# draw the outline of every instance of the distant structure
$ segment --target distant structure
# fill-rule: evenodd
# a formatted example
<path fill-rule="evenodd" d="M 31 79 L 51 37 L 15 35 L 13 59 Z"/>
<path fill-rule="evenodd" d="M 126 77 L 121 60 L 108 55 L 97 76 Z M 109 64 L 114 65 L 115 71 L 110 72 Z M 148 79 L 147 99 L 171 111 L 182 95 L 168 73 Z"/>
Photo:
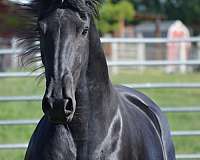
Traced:
<path fill-rule="evenodd" d="M 189 52 L 191 47 L 191 43 L 185 42 L 181 43 L 168 43 L 167 46 L 167 57 L 168 61 L 177 61 L 179 60 L 183 62 L 188 60 L 189 56 Z M 169 28 L 167 37 L 171 40 L 182 39 L 186 39 L 190 37 L 190 33 L 188 28 L 179 20 L 175 21 Z M 166 71 L 169 73 L 175 72 L 177 69 L 177 67 L 172 65 L 171 65 L 166 68 Z M 187 66 L 183 65 L 179 68 L 182 73 L 185 73 L 187 68 L 185 67 Z"/>
<path fill-rule="evenodd" d="M 6 71 L 6 69 L 12 67 L 16 67 L 17 65 L 16 58 L 17 60 L 16 55 L 12 55 L 10 52 L 15 51 L 16 45 L 16 40 L 12 37 L 14 37 L 16 33 L 16 29 L 21 23 L 20 19 L 18 19 L 18 11 L 17 7 L 14 3 L 7 0 L 0 0 L 0 48 L 1 52 L 0 59 L 0 72 Z M 9 55 L 8 53 L 9 51 Z"/>
<path fill-rule="evenodd" d="M 20 13 L 20 11 L 19 6 L 12 2 L 7 0 L 0 0 L 0 37 L 3 38 L 11 38 L 15 35 L 17 30 L 22 27 L 23 27 L 23 22 L 22 18 L 19 13 Z"/>
<path fill-rule="evenodd" d="M 143 34 L 141 35 L 144 37 L 149 37 L 147 38 L 156 37 L 156 23 L 151 21 L 146 21 L 144 22 L 143 22 L 137 25 L 133 28 L 134 32 L 134 34 L 135 36 Z M 176 21 L 166 20 L 164 20 L 159 23 L 159 30 L 160 34 L 159 32 L 160 37 L 167 37 L 169 27 Z"/>

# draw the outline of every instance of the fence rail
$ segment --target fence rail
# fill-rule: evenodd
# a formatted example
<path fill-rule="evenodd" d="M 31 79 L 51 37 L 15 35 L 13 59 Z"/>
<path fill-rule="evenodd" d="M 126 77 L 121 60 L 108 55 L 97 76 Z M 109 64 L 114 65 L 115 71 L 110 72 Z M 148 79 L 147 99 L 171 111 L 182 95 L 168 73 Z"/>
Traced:
<path fill-rule="evenodd" d="M 173 89 L 199 89 L 200 87 L 200 83 L 143 83 L 139 84 L 122 84 L 125 86 L 138 89 L 164 89 L 168 88 Z"/>
<path fill-rule="evenodd" d="M 184 112 L 188 113 L 191 112 L 189 113 L 193 112 L 197 112 L 196 113 L 200 112 L 200 107 L 164 107 L 163 106 L 162 111 L 166 113 L 172 113 L 170 112 L 175 113 L 186 113 Z"/>
<path fill-rule="evenodd" d="M 170 65 L 185 66 L 196 66 L 200 65 L 200 60 L 193 60 L 185 61 L 187 60 L 173 61 L 159 61 L 161 60 L 153 61 L 145 61 L 145 59 L 140 59 L 137 61 L 108 61 L 108 66 L 111 67 L 146 67 L 144 66 L 151 67 L 158 67 L 162 66 L 163 67 Z M 110 43 L 114 44 L 113 47 L 113 51 L 115 51 L 116 44 L 121 43 L 134 43 L 139 45 L 141 44 L 145 44 L 149 43 L 153 44 L 162 43 L 180 43 L 195 42 L 200 43 L 200 37 L 192 37 L 187 39 L 179 39 L 173 40 L 165 38 L 102 38 L 101 41 L 103 43 Z M 125 84 L 126 86 L 131 87 L 138 89 L 161 89 L 168 88 L 175 89 L 173 88 L 182 89 L 200 89 L 200 83 L 143 83 L 141 84 Z M 41 101 L 43 96 L 0 96 L 0 102 L 8 102 L 37 101 Z M 192 107 L 185 107 L 163 107 L 161 111 L 168 113 L 172 112 L 173 113 L 197 112 L 198 114 L 200 111 L 200 106 Z M 0 73 L 0 78 L 29 78 L 38 76 L 41 74 L 38 72 L 33 73 L 27 72 L 10 72 L 8 73 Z M 35 125 L 40 121 L 32 119 L 33 120 L 27 119 L 29 120 L 0 120 L 0 127 L 3 126 L 29 125 Z M 0 49 L 0 55 L 8 54 L 11 55 L 16 55 L 21 54 L 22 50 L 23 49 L 17 48 L 17 44 L 15 38 L 12 44 L 12 48 L 8 49 Z M 172 134 L 174 136 L 200 136 L 200 130 L 193 130 L 189 131 L 173 131 Z M 15 149 L 26 149 L 28 145 L 26 144 L 0 144 L 0 150 Z M 176 159 L 200 159 L 200 154 L 180 154 L 176 155 Z"/>
<path fill-rule="evenodd" d="M 150 60 L 146 61 L 108 61 L 108 66 L 111 67 L 130 67 L 145 66 L 156 67 L 160 66 L 177 65 L 188 65 L 193 66 L 200 65 L 200 61 L 199 60 L 195 60 L 181 61 L 171 61 L 161 60 L 163 61 L 159 60 Z"/>
<path fill-rule="evenodd" d="M 19 125 L 17 126 L 22 125 L 34 125 L 38 124 L 39 120 L 0 120 L 0 126 L 14 126 Z"/>
<path fill-rule="evenodd" d="M 0 126 L 7 126 L 24 125 L 34 125 L 38 123 L 39 121 L 40 120 L 32 119 L 33 120 L 27 119 L 28 120 L 22 119 L 24 120 L 0 120 Z M 175 113 L 179 113 L 192 112 L 199 113 L 200 111 L 200 107 L 162 107 L 162 111 L 166 113 L 171 113 L 171 112 Z M 189 136 L 191 135 L 200 136 L 200 131 L 174 131 L 172 134 L 172 135 L 177 136 Z"/>
<path fill-rule="evenodd" d="M 104 43 L 136 43 L 134 44 L 143 43 L 149 43 L 147 44 L 152 43 L 152 44 L 155 43 L 174 43 L 191 42 L 200 42 L 200 37 L 190 37 L 192 38 L 182 39 L 177 39 L 161 38 L 101 38 L 101 42 Z"/>
<path fill-rule="evenodd" d="M 22 150 L 27 149 L 28 145 L 29 144 L 0 144 L 0 150 L 17 150 L 21 149 L 19 150 L 24 149 Z M 200 154 L 177 154 L 176 157 L 176 159 L 200 159 Z"/>
<path fill-rule="evenodd" d="M 39 121 L 40 120 L 0 120 L 0 126 L 14 126 L 19 125 L 17 126 L 22 125 L 37 125 Z M 194 131 L 174 131 L 171 133 L 173 137 L 174 136 L 200 136 L 200 131 L 198 130 Z"/>
<path fill-rule="evenodd" d="M 0 144 L 0 150 L 7 150 L 10 149 L 8 150 L 15 149 L 26 149 L 28 146 L 28 144 Z"/>
<path fill-rule="evenodd" d="M 26 101 L 41 101 L 42 100 L 42 96 L 0 96 L 0 102 L 18 102 L 18 101 L 20 102 L 23 101 L 21 102 Z"/>
<path fill-rule="evenodd" d="M 122 84 L 122 85 L 133 88 L 138 89 L 167 89 L 165 88 L 172 89 L 199 89 L 200 87 L 200 83 L 142 83 L 140 84 Z M 0 102 L 8 102 L 25 101 L 40 101 L 42 100 L 42 96 L 37 96 L 37 95 L 35 96 L 0 96 Z"/>
<path fill-rule="evenodd" d="M 27 72 L 9 72 L 5 73 L 7 72 L 3 73 L 5 72 L 0 72 L 0 78 L 30 78 L 28 77 L 32 78 L 30 77 L 36 77 L 40 75 L 42 73 L 34 72 L 35 73 Z"/>
<path fill-rule="evenodd" d="M 178 154 L 176 157 L 176 159 L 200 159 L 200 154 Z"/>
<path fill-rule="evenodd" d="M 200 42 L 200 37 L 189 37 L 191 38 L 182 39 L 178 39 L 160 38 L 101 38 L 101 42 L 104 43 L 126 43 L 143 44 L 152 44 L 169 43 L 180 43 L 189 42 L 193 43 L 196 42 Z M 12 48 L 10 49 L 0 49 L 0 55 L 9 54 L 21 54 L 22 50 L 23 49 L 18 48 L 17 45 L 17 40 L 14 38 L 12 41 Z M 40 42 L 36 42 L 37 45 Z"/>
<path fill-rule="evenodd" d="M 11 55 L 20 54 L 22 51 L 22 49 L 12 48 L 10 49 L 0 49 L 0 55 L 6 55 L 4 54 Z"/>

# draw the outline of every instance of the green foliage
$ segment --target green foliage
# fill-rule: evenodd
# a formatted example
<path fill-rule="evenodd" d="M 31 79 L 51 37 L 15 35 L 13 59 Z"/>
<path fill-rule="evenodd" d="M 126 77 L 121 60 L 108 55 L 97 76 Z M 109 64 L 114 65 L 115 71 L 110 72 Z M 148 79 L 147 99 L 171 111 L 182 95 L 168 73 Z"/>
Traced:
<path fill-rule="evenodd" d="M 185 23 L 188 24 L 195 23 L 200 25 L 200 18 L 199 20 L 200 14 L 200 1 L 198 0 L 186 1 L 188 0 L 180 0 L 176 2 L 175 4 L 173 0 L 167 0 L 165 4 L 165 10 L 166 16 L 167 14 L 170 19 L 176 18 L 181 20 Z"/>
<path fill-rule="evenodd" d="M 10 28 L 14 28 L 19 26 L 20 25 L 20 21 L 19 17 L 15 16 L 11 15 L 13 16 L 8 15 L 8 16 L 3 15 L 5 16 L 2 16 L 2 21 L 4 22 L 5 28 L 9 27 Z"/>
<path fill-rule="evenodd" d="M 200 14 L 200 1 L 198 0 L 154 0 L 131 0 L 132 4 L 134 4 L 137 11 L 138 12 L 147 14 L 152 13 L 156 15 L 164 15 L 169 19 L 173 20 L 178 19 L 182 21 L 186 24 L 188 25 L 193 27 L 194 32 L 195 30 L 198 34 L 200 31 L 200 18 L 199 20 Z M 195 27 L 192 26 L 197 26 Z"/>
<path fill-rule="evenodd" d="M 99 29 L 101 33 L 106 33 L 110 32 L 111 33 L 118 30 L 119 28 L 119 26 L 120 20 L 124 20 L 129 21 L 133 19 L 135 12 L 133 5 L 129 2 L 125 0 L 121 0 L 120 2 L 116 3 L 114 3 L 110 1 L 105 2 L 101 8 L 100 11 L 100 20 L 97 22 L 98 26 Z"/>
<path fill-rule="evenodd" d="M 25 19 L 22 19 L 19 15 L 12 13 L 0 13 L 0 31 L 1 33 L 6 32 L 14 32 L 18 30 L 18 29 L 22 29 L 23 28 L 24 20 Z"/>
<path fill-rule="evenodd" d="M 142 12 L 158 13 L 162 12 L 162 4 L 164 3 L 161 3 L 161 0 L 134 0 L 130 1 L 135 5 L 137 11 Z"/>

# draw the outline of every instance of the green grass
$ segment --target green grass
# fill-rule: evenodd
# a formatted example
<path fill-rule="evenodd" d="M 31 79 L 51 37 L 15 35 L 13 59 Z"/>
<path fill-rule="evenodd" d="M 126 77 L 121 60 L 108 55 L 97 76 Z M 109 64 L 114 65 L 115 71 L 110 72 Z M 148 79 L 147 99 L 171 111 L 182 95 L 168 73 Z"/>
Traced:
<path fill-rule="evenodd" d="M 142 72 L 142 73 L 136 70 L 122 70 L 116 75 L 111 75 L 114 84 L 125 83 L 134 83 L 157 82 L 199 82 L 200 78 L 200 74 L 196 73 L 181 74 L 177 74 L 167 75 L 163 71 L 159 70 L 149 70 Z M 143 89 L 141 91 L 150 97 L 160 106 L 164 107 L 199 106 L 200 89 Z M 41 102 L 19 102 L 15 103 L 11 102 L 4 102 L 0 104 L 0 119 L 39 119 L 42 115 Z M 42 95 L 44 91 L 43 81 L 39 86 L 34 79 L 27 78 L 19 79 L 13 78 L 11 79 L 0 79 L 0 96 L 29 95 Z M 36 126 L 0 126 L 0 144 L 15 143 L 27 143 L 35 127 Z M 200 113 L 171 113 L 167 114 L 170 124 L 172 130 L 200 130 Z M 200 153 L 200 137 L 175 137 L 174 141 L 176 148 L 176 153 Z M 25 150 L 0 150 L 0 160 L 22 160 L 24 156 Z"/>

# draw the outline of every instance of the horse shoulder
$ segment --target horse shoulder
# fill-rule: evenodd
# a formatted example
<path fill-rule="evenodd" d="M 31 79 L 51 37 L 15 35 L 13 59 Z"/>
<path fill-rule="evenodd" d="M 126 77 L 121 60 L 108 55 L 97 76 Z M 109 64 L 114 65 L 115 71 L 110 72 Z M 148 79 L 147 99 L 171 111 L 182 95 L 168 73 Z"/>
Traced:
<path fill-rule="evenodd" d="M 142 93 L 134 89 L 123 86 L 115 86 L 116 91 L 128 101 L 128 102 L 133 104 L 132 106 L 136 108 L 145 114 L 150 120 L 154 126 L 157 132 L 158 132 L 158 136 L 160 136 L 161 142 L 166 153 L 165 153 L 168 158 L 168 160 L 174 160 L 175 158 L 175 153 L 174 148 L 171 137 L 169 125 L 166 117 L 158 106 L 148 97 Z"/>

